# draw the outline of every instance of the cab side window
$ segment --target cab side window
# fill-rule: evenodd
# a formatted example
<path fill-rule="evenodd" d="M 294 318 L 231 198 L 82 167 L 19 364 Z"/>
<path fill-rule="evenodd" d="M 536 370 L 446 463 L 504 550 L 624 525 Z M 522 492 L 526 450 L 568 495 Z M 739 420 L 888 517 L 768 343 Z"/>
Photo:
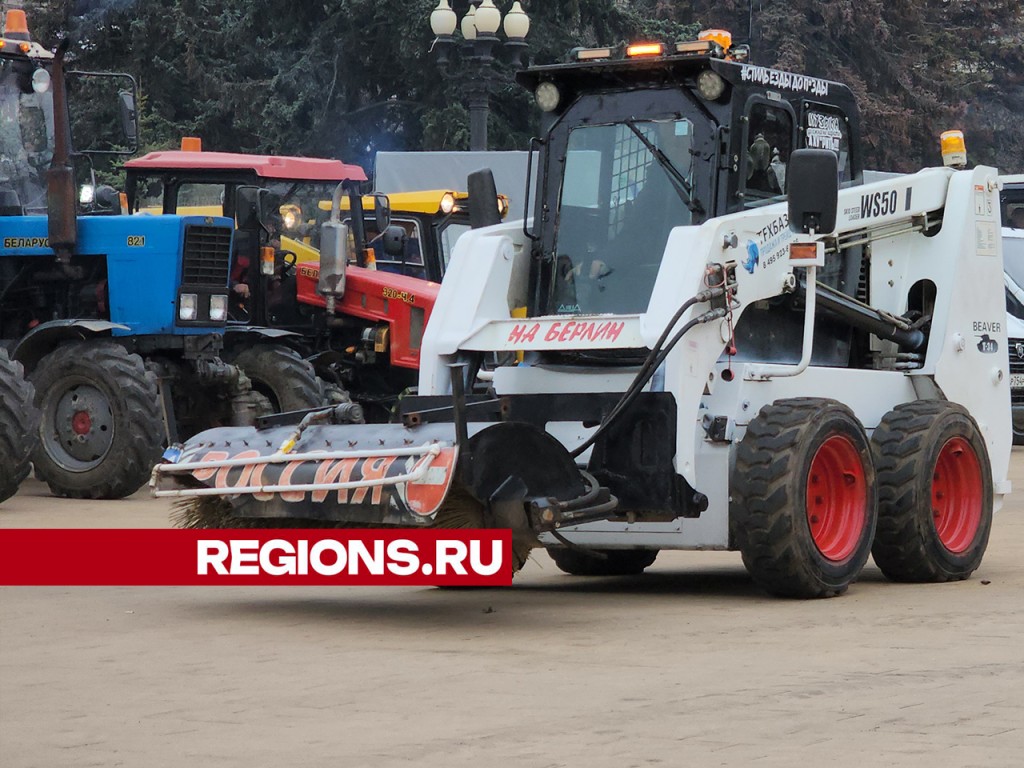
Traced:
<path fill-rule="evenodd" d="M 752 105 L 748 114 L 748 126 L 745 169 L 743 181 L 746 205 L 755 205 L 761 200 L 785 194 L 785 178 L 787 165 L 793 149 L 793 118 L 789 109 L 758 101 Z"/>
<path fill-rule="evenodd" d="M 848 182 L 852 179 L 850 150 L 849 129 L 846 117 L 836 109 L 816 104 L 809 104 L 805 110 L 802 127 L 805 148 L 827 149 L 836 153 L 839 163 L 841 184 Z"/>

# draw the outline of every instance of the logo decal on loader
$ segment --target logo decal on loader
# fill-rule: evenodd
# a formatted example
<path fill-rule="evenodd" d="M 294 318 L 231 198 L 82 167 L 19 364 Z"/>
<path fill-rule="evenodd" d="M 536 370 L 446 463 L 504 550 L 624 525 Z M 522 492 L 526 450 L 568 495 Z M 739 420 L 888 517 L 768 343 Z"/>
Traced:
<path fill-rule="evenodd" d="M 988 334 L 982 334 L 979 338 L 977 346 L 980 352 L 987 354 L 992 354 L 998 352 L 999 346 L 997 340 L 992 339 Z"/>
<path fill-rule="evenodd" d="M 754 274 L 755 269 L 759 262 L 759 249 L 757 243 L 752 240 L 747 240 L 747 257 L 742 266 L 751 274 Z"/>

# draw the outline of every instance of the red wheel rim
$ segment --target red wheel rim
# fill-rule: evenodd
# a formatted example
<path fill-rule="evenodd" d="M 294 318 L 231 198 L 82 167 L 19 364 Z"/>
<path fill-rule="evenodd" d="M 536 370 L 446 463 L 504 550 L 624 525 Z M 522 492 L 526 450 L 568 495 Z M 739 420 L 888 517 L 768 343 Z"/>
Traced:
<path fill-rule="evenodd" d="M 76 435 L 86 435 L 92 430 L 92 422 L 90 414 L 86 411 L 78 411 L 72 418 L 72 428 Z"/>
<path fill-rule="evenodd" d="M 836 562 L 840 562 L 852 555 L 861 539 L 867 519 L 867 485 L 863 463 L 859 452 L 851 440 L 841 435 L 834 435 L 825 440 L 813 458 L 807 480 L 806 509 L 808 523 L 813 541 L 824 558 Z"/>
<path fill-rule="evenodd" d="M 932 512 L 937 535 L 944 547 L 952 553 L 962 553 L 972 545 L 981 524 L 983 501 L 983 486 L 981 465 L 976 453 L 968 441 L 962 437 L 953 437 L 946 441 L 939 454 L 932 476 Z"/>

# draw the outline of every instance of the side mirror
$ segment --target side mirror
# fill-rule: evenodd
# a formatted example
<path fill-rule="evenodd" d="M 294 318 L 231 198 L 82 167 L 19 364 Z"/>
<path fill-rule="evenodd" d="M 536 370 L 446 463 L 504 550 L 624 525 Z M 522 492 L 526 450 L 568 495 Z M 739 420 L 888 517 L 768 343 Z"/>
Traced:
<path fill-rule="evenodd" d="M 498 207 L 498 198 L 493 173 L 489 168 L 471 173 L 468 177 L 467 184 L 467 190 L 469 197 L 469 216 L 471 228 L 479 228 L 493 225 L 501 222 L 502 215 Z"/>
<path fill-rule="evenodd" d="M 121 125 L 123 134 L 126 141 L 130 144 L 134 146 L 137 140 L 138 134 L 138 119 L 134 92 L 126 90 L 121 90 L 118 94 L 120 109 Z"/>
<path fill-rule="evenodd" d="M 384 231 L 382 239 L 384 253 L 389 256 L 393 257 L 397 260 L 404 260 L 406 243 L 408 239 L 405 229 L 396 225 L 387 227 Z"/>
<path fill-rule="evenodd" d="M 390 225 L 390 218 L 391 214 L 389 197 L 381 193 L 374 193 L 374 210 L 375 220 L 378 231 L 385 231 Z"/>
<path fill-rule="evenodd" d="M 262 215 L 260 197 L 260 188 L 253 186 L 239 186 L 235 194 L 235 211 L 236 229 L 244 231 L 253 231 L 258 229 L 262 220 Z"/>
<path fill-rule="evenodd" d="M 789 229 L 799 233 L 830 234 L 836 229 L 839 181 L 838 156 L 830 150 L 816 149 L 801 149 L 792 153 L 787 171 Z"/>

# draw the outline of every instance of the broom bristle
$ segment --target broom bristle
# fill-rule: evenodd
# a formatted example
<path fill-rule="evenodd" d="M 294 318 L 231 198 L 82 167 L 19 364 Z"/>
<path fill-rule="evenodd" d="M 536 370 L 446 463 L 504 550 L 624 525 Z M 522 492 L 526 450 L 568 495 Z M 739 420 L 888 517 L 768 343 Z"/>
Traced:
<path fill-rule="evenodd" d="M 388 526 L 298 518 L 268 518 L 242 517 L 234 515 L 232 506 L 225 498 L 214 496 L 201 496 L 178 501 L 174 504 L 170 517 L 171 523 L 176 527 L 190 529 L 284 529 L 322 528 L 333 529 L 383 527 Z M 462 485 L 453 485 L 441 508 L 437 513 L 430 527 L 440 529 L 484 528 L 484 507 Z M 535 544 L 513 536 L 512 549 L 513 574 L 517 573 L 526 563 Z"/>

